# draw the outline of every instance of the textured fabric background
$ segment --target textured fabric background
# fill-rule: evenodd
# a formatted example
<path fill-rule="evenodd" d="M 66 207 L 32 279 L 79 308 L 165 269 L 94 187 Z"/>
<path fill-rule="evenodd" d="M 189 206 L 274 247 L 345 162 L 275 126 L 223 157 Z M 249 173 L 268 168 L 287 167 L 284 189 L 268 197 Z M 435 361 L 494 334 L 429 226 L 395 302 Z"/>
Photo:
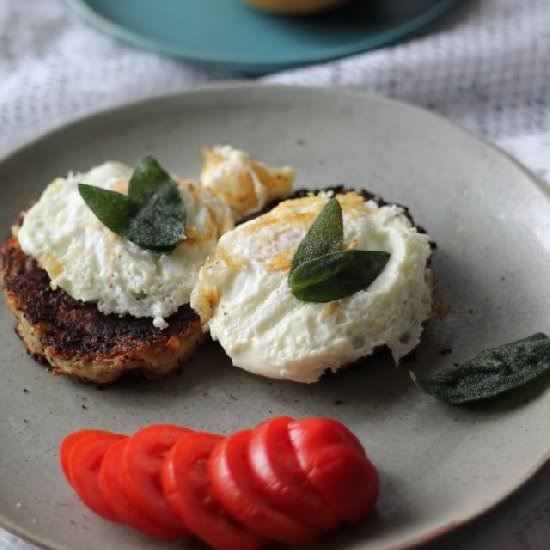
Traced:
<path fill-rule="evenodd" d="M 550 168 L 550 160 L 543 154 L 550 142 L 550 4 L 547 0 L 464 0 L 464 5 L 424 35 L 405 44 L 327 64 L 263 77 L 261 81 L 349 87 L 394 97 L 433 109 L 496 141 L 514 153 L 535 170 L 543 172 Z M 61 0 L 0 0 L 0 155 L 30 138 L 76 117 L 106 107 L 157 94 L 180 90 L 205 81 L 241 77 L 235 73 L 193 65 L 132 48 L 98 33 L 84 24 L 68 11 Z"/>
<path fill-rule="evenodd" d="M 322 65 L 265 76 L 260 82 L 340 86 L 390 96 L 426 107 L 451 118 L 498 143 L 550 183 L 550 0 L 465 0 L 459 9 L 418 38 L 397 46 Z M 154 95 L 181 90 L 206 81 L 242 77 L 237 74 L 165 58 L 124 45 L 91 29 L 68 11 L 61 0 L 0 0 L 0 156 L 33 137 L 82 115 L 107 107 Z M 485 548 L 543 550 L 550 547 L 550 467 L 505 505 L 444 543 L 436 543 L 433 548 Z M 24 548 L 23 544 L 0 530 L 0 549 Z"/>

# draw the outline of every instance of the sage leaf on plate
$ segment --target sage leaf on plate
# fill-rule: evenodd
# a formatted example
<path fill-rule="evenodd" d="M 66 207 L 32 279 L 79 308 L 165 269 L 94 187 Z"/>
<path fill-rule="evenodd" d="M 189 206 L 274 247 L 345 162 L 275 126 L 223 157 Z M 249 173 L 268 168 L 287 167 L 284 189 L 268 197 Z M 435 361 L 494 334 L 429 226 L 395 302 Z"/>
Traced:
<path fill-rule="evenodd" d="M 331 198 L 320 213 L 313 222 L 304 238 L 300 243 L 294 255 L 292 263 L 291 272 L 301 264 L 315 258 L 332 252 L 336 252 L 341 250 L 343 243 L 343 225 L 342 210 L 340 204 L 336 198 Z"/>
<path fill-rule="evenodd" d="M 550 370 L 550 338 L 541 332 L 520 340 L 485 350 L 462 366 L 438 373 L 429 378 L 416 379 L 417 385 L 427 393 L 434 396 L 451 405 L 459 405 L 490 398 L 519 387 L 537 378 Z"/>
<path fill-rule="evenodd" d="M 305 262 L 292 271 L 289 278 L 289 285 L 295 297 L 303 301 L 312 302 L 327 302 L 340 299 L 365 289 L 377 278 L 384 268 L 390 257 L 389 253 L 382 251 L 370 251 L 350 250 L 326 254 Z"/>
<path fill-rule="evenodd" d="M 128 239 L 144 249 L 160 252 L 172 251 L 184 237 L 185 225 L 185 209 L 177 185 L 155 159 L 149 156 L 139 162 L 129 182 L 127 195 L 85 184 L 79 184 L 79 192 L 86 203 L 101 222 L 114 232 Z"/>

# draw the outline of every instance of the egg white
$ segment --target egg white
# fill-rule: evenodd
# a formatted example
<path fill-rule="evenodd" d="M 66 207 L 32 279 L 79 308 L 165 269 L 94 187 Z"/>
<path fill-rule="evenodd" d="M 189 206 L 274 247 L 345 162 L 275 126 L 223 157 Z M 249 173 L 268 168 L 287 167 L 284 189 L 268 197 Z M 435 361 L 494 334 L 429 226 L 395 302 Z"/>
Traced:
<path fill-rule="evenodd" d="M 82 199 L 78 191 L 78 182 L 125 193 L 132 170 L 121 163 L 108 162 L 82 174 L 70 174 L 65 178 L 58 178 L 47 187 L 38 202 L 26 213 L 22 227 L 18 231 L 18 240 L 24 252 L 36 259 L 40 267 L 47 271 L 53 288 L 60 287 L 75 299 L 94 302 L 102 313 L 128 314 L 138 317 L 150 317 L 157 328 L 167 327 L 166 319 L 182 305 L 188 302 L 200 268 L 207 256 L 213 253 L 219 237 L 233 226 L 233 218 L 230 209 L 196 183 L 177 180 L 186 213 L 186 237 L 169 255 L 148 251 L 113 233 L 99 221 Z"/>
<path fill-rule="evenodd" d="M 191 295 L 191 305 L 198 313 L 213 339 L 218 340 L 235 365 L 259 375 L 303 382 L 314 382 L 328 369 L 335 371 L 342 366 L 368 355 L 381 346 L 388 346 L 397 362 L 419 343 L 423 323 L 432 314 L 431 275 L 426 265 L 431 252 L 429 237 L 417 231 L 398 206 L 379 207 L 373 202 L 365 202 L 356 192 L 338 196 L 343 209 L 344 247 L 348 249 L 385 250 L 392 255 L 383 272 L 368 288 L 343 299 L 323 304 L 299 301 L 289 290 L 287 279 L 293 255 L 312 222 L 329 199 L 328 194 L 285 201 L 266 214 L 239 226 L 221 237 L 213 257 L 201 268 L 196 286 Z"/>
<path fill-rule="evenodd" d="M 251 158 L 249 154 L 229 145 L 203 149 L 204 164 L 201 173 L 201 182 L 203 186 L 220 200 L 230 206 L 237 221 L 261 210 L 265 205 L 274 200 L 286 197 L 291 193 L 294 176 L 294 171 L 290 166 L 272 167 Z"/>

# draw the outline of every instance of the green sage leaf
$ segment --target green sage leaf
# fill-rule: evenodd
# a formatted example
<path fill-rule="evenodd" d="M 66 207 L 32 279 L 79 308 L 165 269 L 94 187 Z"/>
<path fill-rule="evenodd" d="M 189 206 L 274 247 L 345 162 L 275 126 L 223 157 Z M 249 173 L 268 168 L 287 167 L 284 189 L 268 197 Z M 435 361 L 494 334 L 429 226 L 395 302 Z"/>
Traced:
<path fill-rule="evenodd" d="M 149 201 L 152 197 L 165 182 L 171 181 L 169 174 L 163 169 L 155 158 L 147 156 L 138 163 L 128 184 L 128 195 L 142 203 Z"/>
<path fill-rule="evenodd" d="M 145 249 L 160 252 L 172 251 L 184 237 L 185 225 L 185 209 L 177 185 L 154 157 L 147 157 L 139 162 L 129 182 L 127 195 L 84 184 L 79 184 L 79 192 L 86 203 L 101 222 L 114 232 L 124 237 Z"/>
<path fill-rule="evenodd" d="M 128 227 L 128 221 L 134 213 L 138 210 L 140 205 L 131 200 L 125 195 L 109 190 L 86 184 L 78 184 L 79 192 L 82 197 L 88 206 L 99 220 L 112 231 L 118 234 L 125 235 Z"/>
<path fill-rule="evenodd" d="M 126 237 L 142 248 L 159 252 L 172 250 L 181 240 L 185 228 L 184 224 L 183 209 L 177 185 L 170 181 L 166 181 L 153 193 L 134 216 L 130 218 Z"/>
<path fill-rule="evenodd" d="M 298 247 L 293 258 L 291 272 L 303 263 L 320 256 L 341 250 L 343 242 L 343 223 L 341 206 L 336 198 L 331 198 L 313 222 L 304 238 Z"/>
<path fill-rule="evenodd" d="M 289 285 L 294 296 L 303 301 L 312 302 L 325 302 L 340 299 L 365 289 L 377 278 L 384 268 L 390 257 L 389 253 L 382 251 L 370 251 L 350 250 L 331 253 L 312 259 L 301 264 L 295 269 L 291 271 L 289 278 Z"/>
<path fill-rule="evenodd" d="M 524 385 L 550 370 L 550 338 L 541 332 L 517 341 L 482 351 L 476 357 L 459 367 L 438 373 L 429 378 L 415 380 L 417 385 L 427 393 L 434 396 L 451 405 L 460 405 L 480 400 L 491 398 Z"/>

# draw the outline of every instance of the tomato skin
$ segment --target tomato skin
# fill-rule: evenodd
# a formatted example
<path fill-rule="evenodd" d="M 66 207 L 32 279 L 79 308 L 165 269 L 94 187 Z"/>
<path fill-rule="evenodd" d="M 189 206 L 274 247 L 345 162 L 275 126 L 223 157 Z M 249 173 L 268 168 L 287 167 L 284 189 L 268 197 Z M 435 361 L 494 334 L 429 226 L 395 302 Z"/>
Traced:
<path fill-rule="evenodd" d="M 104 455 L 99 475 L 99 488 L 105 500 L 120 521 L 148 536 L 158 540 L 174 540 L 180 537 L 180 533 L 176 531 L 171 531 L 157 524 L 131 503 L 122 486 L 120 478 L 120 463 L 129 439 L 122 439 L 113 444 Z"/>
<path fill-rule="evenodd" d="M 257 550 L 265 544 L 264 540 L 237 523 L 227 516 L 212 494 L 207 469 L 207 462 L 212 450 L 224 437 L 217 435 L 197 432 L 183 437 L 172 448 L 163 464 L 161 477 L 164 491 L 174 511 L 176 511 L 188 527 L 197 537 L 218 550 Z"/>
<path fill-rule="evenodd" d="M 356 449 L 361 455 L 365 456 L 365 452 L 363 447 L 355 435 L 345 426 L 340 422 L 332 418 L 320 417 L 311 417 L 295 421 L 289 425 L 289 432 L 293 441 L 298 436 L 301 446 L 313 449 L 331 445 L 344 445 Z"/>
<path fill-rule="evenodd" d="M 379 483 L 378 473 L 368 458 L 359 442 L 344 425 L 330 419 L 308 419 L 289 424 L 289 434 L 299 462 L 309 481 L 323 497 L 325 502 L 335 516 L 342 522 L 354 525 L 363 521 L 374 509 L 378 495 Z"/>
<path fill-rule="evenodd" d="M 65 475 L 83 502 L 96 513 L 110 520 L 126 523 L 144 534 L 159 540 L 176 540 L 191 531 L 208 544 L 220 550 L 257 550 L 272 541 L 290 544 L 309 544 L 318 540 L 319 536 L 344 524 L 354 525 L 366 519 L 375 507 L 379 488 L 378 474 L 357 438 L 341 423 L 329 418 L 307 418 L 296 422 L 290 417 L 276 417 L 264 421 L 252 430 L 243 430 L 225 438 L 218 435 L 194 432 L 182 427 L 166 424 L 152 425 L 140 430 L 130 437 L 101 430 L 82 430 L 65 437 L 60 448 L 60 463 Z"/>
<path fill-rule="evenodd" d="M 175 443 L 182 437 L 188 434 L 192 431 L 175 425 L 163 424 L 156 424 L 144 428 L 136 432 L 129 440 L 122 457 L 120 468 L 120 478 L 123 488 L 131 503 L 158 524 L 170 531 L 174 531 L 183 536 L 187 534 L 187 530 L 183 524 L 180 517 L 173 512 L 162 490 L 160 476 L 163 460 Z"/>
<path fill-rule="evenodd" d="M 289 435 L 288 426 L 295 420 L 290 417 L 274 417 L 256 427 L 251 435 L 250 446 L 250 464 L 252 473 L 259 482 L 257 486 L 264 496 L 272 505 L 305 523 L 324 532 L 331 530 L 339 524 L 339 518 L 335 518 L 325 503 L 323 497 L 316 491 L 308 480 L 300 465 Z"/>
<path fill-rule="evenodd" d="M 314 542 L 318 537 L 319 531 L 302 523 L 284 512 L 270 505 L 257 487 L 252 476 L 249 461 L 249 447 L 252 430 L 244 430 L 235 433 L 219 443 L 213 450 L 208 463 L 208 474 L 214 496 L 234 519 L 262 537 L 289 544 L 305 544 Z"/>
<path fill-rule="evenodd" d="M 90 435 L 82 438 L 74 444 L 68 462 L 68 476 L 74 488 L 82 501 L 96 513 L 111 521 L 118 521 L 117 516 L 104 499 L 99 487 L 99 473 L 104 455 L 113 444 L 127 436 L 105 432 Z"/>
<path fill-rule="evenodd" d="M 59 453 L 61 467 L 67 479 L 72 486 L 72 482 L 69 476 L 68 464 L 70 460 L 70 456 L 76 443 L 83 439 L 95 434 L 110 434 L 110 432 L 104 430 L 90 429 L 84 429 L 72 433 L 66 436 L 62 441 Z"/>

